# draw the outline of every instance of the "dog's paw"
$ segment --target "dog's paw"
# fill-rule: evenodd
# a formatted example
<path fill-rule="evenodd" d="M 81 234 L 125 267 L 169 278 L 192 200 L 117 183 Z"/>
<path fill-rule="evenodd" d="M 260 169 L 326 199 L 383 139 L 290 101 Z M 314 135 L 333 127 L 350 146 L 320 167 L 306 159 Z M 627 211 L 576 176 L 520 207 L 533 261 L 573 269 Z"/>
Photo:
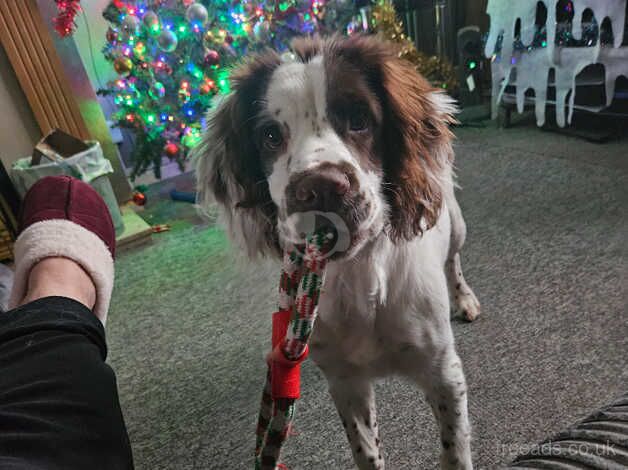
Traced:
<path fill-rule="evenodd" d="M 465 319 L 470 322 L 475 320 L 479 316 L 481 312 L 481 307 L 479 302 L 474 293 L 469 289 L 469 291 L 463 294 L 459 294 L 455 302 L 456 306 L 455 313 L 461 315 Z"/>
<path fill-rule="evenodd" d="M 470 456 L 463 456 L 441 455 L 441 463 L 440 470 L 473 470 L 473 465 Z"/>

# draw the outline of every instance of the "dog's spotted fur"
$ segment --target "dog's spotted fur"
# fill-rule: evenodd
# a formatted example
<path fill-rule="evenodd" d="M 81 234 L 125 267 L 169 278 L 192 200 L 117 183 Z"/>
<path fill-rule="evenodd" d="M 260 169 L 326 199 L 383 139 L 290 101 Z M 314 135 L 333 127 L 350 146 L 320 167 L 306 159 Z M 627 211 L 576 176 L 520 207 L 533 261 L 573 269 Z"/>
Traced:
<path fill-rule="evenodd" d="M 431 87 L 409 64 L 399 60 L 395 48 L 372 37 L 358 36 L 346 39 L 305 39 L 294 42 L 292 59 L 269 52 L 254 57 L 235 74 L 233 90 L 213 115 L 198 154 L 199 203 L 208 205 L 217 200 L 232 239 L 251 256 L 279 254 L 284 241 L 293 239 L 295 229 L 292 220 L 299 181 L 311 174 L 334 167 L 349 183 L 337 212 L 351 230 L 349 250 L 330 261 L 320 301 L 319 316 L 311 341 L 312 357 L 324 372 L 359 469 L 384 469 L 384 459 L 381 451 L 372 383 L 375 378 L 397 373 L 413 379 L 424 391 L 441 429 L 442 469 L 472 469 L 465 380 L 449 322 L 450 300 L 470 321 L 479 314 L 479 303 L 463 278 L 459 254 L 467 230 L 454 194 L 452 136 L 448 127 L 455 109 L 449 97 Z"/>

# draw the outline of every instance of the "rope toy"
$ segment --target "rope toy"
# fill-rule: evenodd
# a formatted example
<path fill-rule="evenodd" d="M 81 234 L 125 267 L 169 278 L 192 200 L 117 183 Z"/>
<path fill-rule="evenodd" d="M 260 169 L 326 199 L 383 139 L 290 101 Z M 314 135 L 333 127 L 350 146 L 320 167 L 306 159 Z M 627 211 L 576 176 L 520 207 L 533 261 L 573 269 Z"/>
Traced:
<path fill-rule="evenodd" d="M 317 308 L 327 260 L 326 251 L 334 236 L 324 231 L 307 236 L 304 253 L 295 248 L 285 250 L 279 288 L 279 309 L 272 316 L 272 350 L 267 357 L 268 369 L 260 406 L 257 428 L 255 459 L 255 470 L 276 470 L 282 444 L 286 441 L 290 430 L 295 408 L 295 401 L 300 397 L 300 364 L 308 355 L 308 342 L 317 314 Z"/>

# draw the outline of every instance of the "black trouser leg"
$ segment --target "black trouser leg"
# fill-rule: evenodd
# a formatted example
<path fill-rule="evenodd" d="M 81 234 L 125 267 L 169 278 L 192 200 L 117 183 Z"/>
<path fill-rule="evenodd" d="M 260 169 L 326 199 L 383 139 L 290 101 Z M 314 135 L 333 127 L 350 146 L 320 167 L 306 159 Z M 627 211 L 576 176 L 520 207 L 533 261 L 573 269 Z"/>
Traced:
<path fill-rule="evenodd" d="M 112 369 L 104 362 L 107 354 L 104 328 L 91 311 L 77 301 L 61 297 L 46 297 L 0 315 L 0 469 L 85 470 L 133 469 L 131 449 L 118 398 L 116 379 Z"/>

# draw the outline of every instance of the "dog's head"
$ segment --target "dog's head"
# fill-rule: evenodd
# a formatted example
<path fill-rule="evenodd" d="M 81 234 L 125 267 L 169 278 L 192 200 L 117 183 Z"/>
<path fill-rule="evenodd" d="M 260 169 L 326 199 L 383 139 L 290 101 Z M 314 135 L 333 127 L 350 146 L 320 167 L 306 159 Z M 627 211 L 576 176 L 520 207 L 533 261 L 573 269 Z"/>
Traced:
<path fill-rule="evenodd" d="M 356 36 L 351 38 L 301 39 L 293 42 L 291 54 L 264 53 L 253 57 L 232 74 L 233 92 L 212 112 L 204 139 L 197 149 L 199 203 L 210 204 L 214 200 L 221 204 L 230 235 L 252 256 L 279 252 L 286 241 L 299 243 L 306 232 L 323 225 L 333 228 L 338 240 L 335 257 L 352 257 L 371 239 L 383 231 L 394 240 L 413 238 L 436 223 L 441 203 L 441 175 L 452 158 L 451 135 L 447 125 L 453 121 L 454 105 L 449 97 L 433 88 L 415 70 L 412 64 L 400 60 L 394 46 L 373 37 Z"/>

